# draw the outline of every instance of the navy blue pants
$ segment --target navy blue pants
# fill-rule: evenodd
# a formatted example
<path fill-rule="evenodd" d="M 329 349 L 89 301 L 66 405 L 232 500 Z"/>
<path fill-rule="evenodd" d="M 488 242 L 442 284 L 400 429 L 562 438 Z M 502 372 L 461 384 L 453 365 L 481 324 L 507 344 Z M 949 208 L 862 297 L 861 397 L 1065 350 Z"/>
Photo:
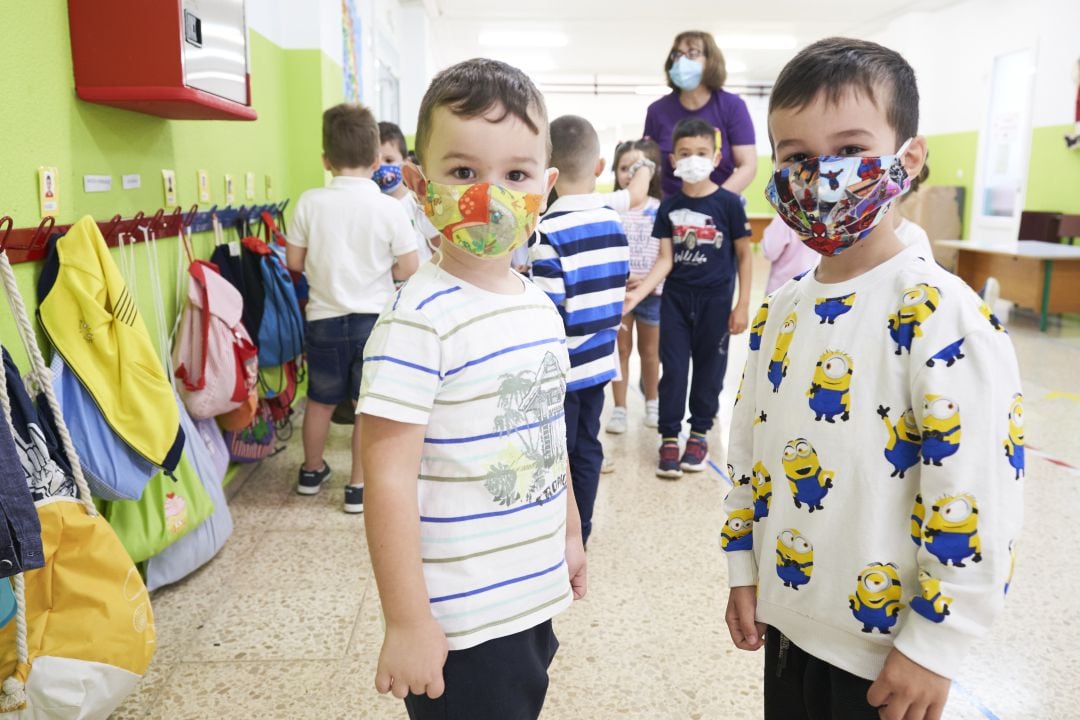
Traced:
<path fill-rule="evenodd" d="M 548 689 L 548 668 L 558 648 L 558 642 L 549 619 L 528 630 L 486 642 L 468 649 L 449 652 L 443 671 L 446 692 L 436 700 L 411 694 L 405 698 L 405 702 L 410 720 L 535 720 L 539 717 Z"/>
<path fill-rule="evenodd" d="M 603 459 L 603 449 L 599 438 L 601 413 L 604 405 L 604 387 L 606 383 L 574 391 L 567 391 L 564 404 L 567 433 L 567 448 L 573 489 L 581 520 L 583 542 L 587 542 L 591 531 L 591 523 Z"/>
<path fill-rule="evenodd" d="M 794 644 L 776 628 L 769 626 L 766 631 L 764 688 L 765 720 L 879 720 L 879 710 L 869 705 L 866 696 L 872 682 L 835 667 L 809 654 Z"/>
<path fill-rule="evenodd" d="M 686 402 L 691 358 L 693 362 L 693 377 L 689 384 L 690 427 L 693 432 L 704 433 L 711 429 L 719 407 L 719 398 L 727 366 L 729 332 L 728 327 L 732 298 L 732 287 L 718 294 L 703 294 L 667 283 L 662 294 L 659 353 L 663 372 L 659 385 L 659 431 L 662 437 L 676 437 L 680 434 Z"/>

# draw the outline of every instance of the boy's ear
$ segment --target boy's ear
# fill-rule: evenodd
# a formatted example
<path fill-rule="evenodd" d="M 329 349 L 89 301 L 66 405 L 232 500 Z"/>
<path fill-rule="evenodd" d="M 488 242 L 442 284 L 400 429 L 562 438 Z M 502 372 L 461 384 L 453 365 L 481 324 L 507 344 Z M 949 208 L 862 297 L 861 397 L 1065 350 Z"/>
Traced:
<path fill-rule="evenodd" d="M 672 168 L 674 169 L 676 166 L 676 157 L 674 153 L 670 153 L 669 156 L 669 160 Z"/>
<path fill-rule="evenodd" d="M 714 168 L 719 166 L 722 158 L 722 153 L 721 148 L 717 147 L 714 152 L 712 160 Z"/>
<path fill-rule="evenodd" d="M 321 155 L 323 165 L 325 170 L 332 172 L 333 168 L 325 152 Z"/>
<path fill-rule="evenodd" d="M 539 211 L 542 214 L 547 211 L 548 203 L 548 199 L 557 181 L 559 174 L 559 169 L 552 167 L 545 170 L 545 188 L 542 197 L 541 205 Z"/>
<path fill-rule="evenodd" d="M 919 175 L 926 161 L 928 152 L 928 145 L 925 136 L 917 135 L 912 140 L 901 159 L 901 161 L 909 177 L 914 179 Z"/>
<path fill-rule="evenodd" d="M 406 161 L 402 166 L 402 174 L 404 183 L 409 189 L 415 193 L 418 198 L 424 198 L 426 194 L 427 181 L 420 168 L 413 164 Z"/>
<path fill-rule="evenodd" d="M 603 173 L 604 169 L 606 165 L 606 158 L 600 157 L 597 161 L 595 169 L 595 176 L 599 178 Z"/>

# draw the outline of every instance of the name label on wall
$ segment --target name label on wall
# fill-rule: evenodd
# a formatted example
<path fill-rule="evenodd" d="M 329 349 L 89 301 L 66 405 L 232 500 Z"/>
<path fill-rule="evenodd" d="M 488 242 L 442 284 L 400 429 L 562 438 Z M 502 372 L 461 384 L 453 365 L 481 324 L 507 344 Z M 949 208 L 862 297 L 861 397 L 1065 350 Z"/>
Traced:
<path fill-rule="evenodd" d="M 89 193 L 107 192 L 111 190 L 112 179 L 110 175 L 84 175 L 83 179 L 84 183 L 84 192 Z"/>
<path fill-rule="evenodd" d="M 123 189 L 137 189 L 141 187 L 141 174 L 129 174 L 122 176 L 122 185 Z"/>

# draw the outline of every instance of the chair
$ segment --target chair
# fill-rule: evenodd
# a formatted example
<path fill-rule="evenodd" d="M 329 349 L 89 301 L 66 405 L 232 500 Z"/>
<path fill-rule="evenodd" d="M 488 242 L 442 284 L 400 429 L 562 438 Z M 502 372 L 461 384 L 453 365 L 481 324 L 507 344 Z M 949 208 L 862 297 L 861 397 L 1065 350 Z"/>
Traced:
<path fill-rule="evenodd" d="M 1059 226 L 1063 217 L 1061 213 L 1053 212 L 1030 211 L 1024 210 L 1021 214 L 1020 224 L 1018 234 L 1018 240 L 1034 240 L 1055 243 L 1060 243 Z"/>
<path fill-rule="evenodd" d="M 1063 214 L 1058 228 L 1057 235 L 1061 243 L 1068 244 L 1075 244 L 1080 235 L 1080 215 Z"/>

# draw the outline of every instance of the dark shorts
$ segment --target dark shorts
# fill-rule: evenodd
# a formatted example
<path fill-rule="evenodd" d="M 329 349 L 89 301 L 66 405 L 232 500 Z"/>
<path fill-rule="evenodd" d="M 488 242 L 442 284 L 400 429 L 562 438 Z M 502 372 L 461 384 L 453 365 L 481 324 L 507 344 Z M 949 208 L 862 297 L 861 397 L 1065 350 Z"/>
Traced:
<path fill-rule="evenodd" d="M 347 399 L 355 401 L 358 397 L 362 376 L 364 347 L 379 315 L 374 314 L 353 314 L 307 322 L 305 337 L 305 346 L 308 368 L 308 398 L 319 403 L 335 406 Z"/>
<path fill-rule="evenodd" d="M 537 720 L 542 709 L 548 686 L 548 668 L 558 648 L 558 643 L 549 620 L 525 631 L 488 641 L 472 648 L 449 652 L 444 669 L 445 693 L 436 700 L 411 694 L 404 700 L 410 720 Z"/>
<path fill-rule="evenodd" d="M 643 300 L 630 312 L 639 320 L 650 326 L 660 326 L 661 295 L 650 295 Z"/>

